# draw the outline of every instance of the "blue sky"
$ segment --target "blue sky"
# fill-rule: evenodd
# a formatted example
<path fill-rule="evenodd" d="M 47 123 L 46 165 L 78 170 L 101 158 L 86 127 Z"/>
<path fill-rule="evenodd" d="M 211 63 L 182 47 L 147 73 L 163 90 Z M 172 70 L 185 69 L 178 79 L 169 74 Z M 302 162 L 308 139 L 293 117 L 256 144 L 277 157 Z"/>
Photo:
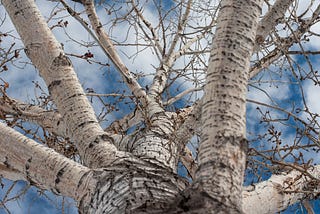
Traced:
<path fill-rule="evenodd" d="M 293 108 L 303 108 L 301 90 L 305 93 L 306 103 L 312 112 L 320 112 L 320 104 L 319 99 L 320 89 L 309 80 L 302 81 L 297 84 L 292 84 L 293 79 L 291 72 L 287 70 L 280 76 L 267 71 L 263 72 L 250 81 L 248 98 L 268 104 L 274 104 L 289 111 Z M 0 77 L 9 82 L 11 87 L 7 91 L 10 96 L 18 99 L 31 102 L 36 102 L 36 96 L 48 93 L 38 72 L 29 62 L 22 51 L 20 53 L 26 63 L 17 62 L 16 65 L 8 65 L 9 71 L 0 73 Z M 99 65 L 91 64 L 82 59 L 71 57 L 76 72 L 84 89 L 92 88 L 98 93 L 120 93 L 126 89 L 121 82 L 118 74 L 110 67 L 103 67 Z M 65 17 L 66 13 L 60 13 L 58 19 L 53 19 L 49 22 L 49 26 L 56 24 L 59 20 L 68 21 L 68 26 L 65 33 L 63 28 L 54 28 L 53 31 L 59 41 L 63 43 L 66 53 L 74 53 L 81 55 L 89 51 L 94 54 L 94 60 L 104 63 L 110 63 L 98 47 L 84 47 L 73 41 L 70 38 L 83 42 L 94 41 L 73 18 Z M 39 195 L 36 188 L 31 187 L 28 192 L 17 201 L 9 202 L 8 206 L 13 213 L 61 213 L 61 197 L 57 197 L 47 191 L 45 195 Z M 150 84 L 151 76 L 159 62 L 152 50 L 139 48 L 140 53 L 136 57 L 137 48 L 129 46 L 118 46 L 119 54 L 132 72 L 136 73 L 143 72 L 147 75 L 139 80 L 143 86 Z M 270 124 L 264 123 L 259 123 L 261 116 L 256 104 L 248 103 L 247 114 L 247 130 L 249 139 L 254 138 L 259 133 L 264 133 L 270 128 Z M 276 129 L 282 131 L 283 144 L 292 145 L 296 137 L 293 128 L 302 125 L 291 119 L 287 121 L 271 123 Z M 135 42 L 136 36 L 132 33 L 126 34 L 128 27 L 124 21 L 112 29 L 113 38 L 118 41 Z M 0 32 L 9 32 L 18 38 L 5 38 L 1 45 L 6 46 L 14 42 L 16 48 L 23 47 L 8 18 L 0 28 Z M 131 111 L 124 100 L 118 105 L 119 111 L 107 115 L 101 125 L 106 126 L 112 121 Z M 43 0 L 36 2 L 44 16 L 48 17 L 56 3 Z M 176 94 L 193 85 L 183 79 L 172 86 L 170 93 Z M 157 25 L 157 17 L 153 7 L 145 6 L 143 13 L 153 25 Z M 98 12 L 101 16 L 102 22 L 111 27 L 113 15 L 108 15 L 103 8 L 99 8 Z M 252 141 L 252 145 L 265 149 L 270 149 L 273 145 L 267 141 L 267 137 L 259 141 Z M 314 163 L 319 163 L 320 159 L 316 152 L 310 151 L 302 151 L 307 159 L 313 158 Z M 269 109 L 269 115 L 273 118 L 285 118 L 286 114 L 280 111 Z M 299 204 L 287 209 L 284 213 L 305 213 Z M 320 43 L 314 36 L 310 43 L 306 44 L 305 48 L 319 49 Z M 303 57 L 294 57 L 295 61 L 299 63 L 299 66 L 308 70 L 308 65 Z M 23 182 L 18 182 L 12 191 L 13 196 L 27 185 Z M 3 198 L 11 182 L 3 179 L 5 186 L 0 192 L 0 198 Z M 104 107 L 101 102 L 93 102 L 93 106 L 98 113 Z M 298 13 L 302 13 L 307 4 L 300 3 L 298 9 Z M 185 99 L 174 104 L 178 108 L 185 106 Z M 308 115 L 301 111 L 297 115 L 302 119 L 308 119 Z M 83 9 L 79 4 L 69 3 L 79 11 Z M 319 58 L 313 57 L 314 66 L 318 67 Z M 104 98 L 104 102 L 114 102 L 116 98 Z M 66 210 L 66 213 L 76 213 L 75 207 Z M 251 179 L 255 180 L 249 172 L 246 180 L 249 184 Z M 176 67 L 182 66 L 186 60 L 179 60 Z M 196 21 L 202 24 L 207 21 L 200 18 Z M 313 201 L 314 207 L 319 207 L 319 201 Z M 35 89 L 35 84 L 40 85 L 43 90 Z M 261 112 L 266 111 L 266 107 L 259 106 Z M 270 173 L 265 173 L 262 179 L 267 179 Z M 0 14 L 4 14 L 4 9 L 0 6 Z M 308 139 L 302 138 L 303 143 L 308 143 Z M 318 33 L 319 26 L 312 28 Z M 164 3 L 164 10 L 170 6 Z M 6 213 L 4 209 L 0 209 L 0 213 Z M 315 213 L 320 213 L 320 209 L 316 209 Z M 17 70 L 15 66 L 24 67 Z M 288 161 L 292 161 L 292 157 L 288 157 Z M 114 5 L 115 10 L 120 6 Z M 271 71 L 278 68 L 271 67 Z M 67 199 L 71 204 L 73 200 Z M 201 6 L 201 0 L 197 1 Z M 92 101 L 98 101 L 95 97 Z M 274 80 L 271 84 L 270 79 Z"/>

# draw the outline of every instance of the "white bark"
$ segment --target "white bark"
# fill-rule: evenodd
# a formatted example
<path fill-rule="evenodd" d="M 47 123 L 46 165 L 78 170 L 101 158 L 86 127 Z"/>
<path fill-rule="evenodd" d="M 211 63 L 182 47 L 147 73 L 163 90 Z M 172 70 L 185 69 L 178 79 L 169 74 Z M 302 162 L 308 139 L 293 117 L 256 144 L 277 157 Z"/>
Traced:
<path fill-rule="evenodd" d="M 0 123 L 0 167 L 5 168 L 5 171 L 1 171 L 1 175 L 11 179 L 25 180 L 42 189 L 46 189 L 58 194 L 71 197 L 78 201 L 80 212 L 85 213 L 123 213 L 132 210 L 137 209 L 145 203 L 150 210 L 157 210 L 172 200 L 186 186 L 177 176 L 164 168 L 132 158 L 127 158 L 115 161 L 111 167 L 94 171 L 75 162 L 59 154 L 52 150 L 37 143 L 14 130 Z"/>
<path fill-rule="evenodd" d="M 140 101 L 145 108 L 147 100 L 147 96 L 145 92 L 134 77 L 131 74 L 120 58 L 112 42 L 106 32 L 103 30 L 102 25 L 95 10 L 94 1 L 92 0 L 83 0 L 83 3 L 85 7 L 87 14 L 91 24 L 104 51 L 117 68 L 122 76 L 124 81 L 130 89 L 135 97 Z M 71 10 L 71 8 L 68 9 Z"/>
<path fill-rule="evenodd" d="M 60 44 L 56 40 L 41 15 L 33 0 L 4 0 L 2 2 L 22 39 L 25 46 L 27 55 L 31 59 L 33 64 L 38 68 L 48 87 L 50 93 L 56 104 L 61 116 L 65 119 L 67 127 L 64 128 L 69 130 L 71 139 L 75 142 L 82 160 L 89 166 L 95 166 L 98 164 L 107 165 L 116 158 L 117 149 L 108 141 L 112 140 L 108 136 L 102 129 L 98 123 L 93 110 L 80 84 L 74 71 L 70 60 L 65 56 Z M 25 25 L 25 23 L 34 23 L 31 25 Z"/>
<path fill-rule="evenodd" d="M 112 124 L 107 127 L 105 131 L 112 133 L 118 134 L 119 132 L 122 133 L 126 132 L 128 129 L 134 126 L 143 121 L 143 116 L 141 112 L 136 108 L 135 110 L 122 118 L 113 122 Z"/>
<path fill-rule="evenodd" d="M 20 179 L 23 174 L 23 179 L 40 188 L 50 190 L 55 193 L 60 194 L 74 198 L 75 200 L 88 202 L 95 186 L 95 180 L 91 178 L 92 174 L 88 168 L 81 165 L 57 153 L 53 150 L 37 143 L 4 124 L 0 123 L 0 165 L 6 166 L 6 171 L 0 171 L 1 174 L 7 178 L 12 179 Z"/>
<path fill-rule="evenodd" d="M 35 105 L 28 104 L 15 99 L 10 98 L 6 96 L 7 97 L 0 97 L 0 112 L 4 115 L 11 115 L 35 124 L 43 128 L 47 131 L 55 135 L 68 139 L 70 135 L 69 130 L 65 121 L 61 114 L 56 111 L 52 110 L 47 110 Z M 143 118 L 131 118 L 129 116 L 123 120 L 116 122 L 106 130 L 109 134 L 108 135 L 118 150 L 127 151 L 127 147 L 123 146 L 126 144 L 132 139 L 128 136 L 124 137 L 121 132 L 126 130 L 137 122 L 136 120 L 140 121 Z M 47 146 L 49 146 L 59 152 L 60 148 L 55 145 L 56 144 L 52 144 Z M 138 117 L 140 115 L 137 113 Z"/>
<path fill-rule="evenodd" d="M 168 168 L 163 168 L 156 165 L 135 159 L 128 158 L 113 162 L 113 166 L 99 172 L 98 172 L 97 176 L 101 182 L 98 182 L 96 191 L 92 198 L 90 204 L 82 204 L 80 208 L 85 213 L 162 213 L 174 200 L 179 193 L 185 188 L 186 184 L 184 181 L 179 179 L 176 175 L 172 174 Z"/>
<path fill-rule="evenodd" d="M 273 175 L 266 181 L 261 182 L 255 185 L 247 187 L 247 190 L 243 191 L 243 201 L 244 213 L 251 214 L 258 213 L 263 214 L 267 214 L 276 213 L 281 211 L 285 209 L 289 206 L 294 204 L 306 198 L 306 197 L 315 196 L 319 189 L 316 183 L 312 182 L 309 176 L 297 170 L 293 170 L 286 173 L 279 175 Z M 311 167 L 308 171 L 309 174 L 317 178 L 319 183 L 320 173 L 320 165 L 314 166 L 316 167 Z"/>
<path fill-rule="evenodd" d="M 193 1 L 194 0 L 188 0 L 186 3 L 186 8 L 181 18 L 177 24 L 177 31 L 175 35 L 167 53 L 163 53 L 166 55 L 163 60 L 160 66 L 157 70 L 155 77 L 154 77 L 152 85 L 150 89 L 150 95 L 151 95 L 153 99 L 157 99 L 163 91 L 167 81 L 167 79 L 170 73 L 170 69 L 171 69 L 174 62 L 177 59 L 175 53 L 175 49 L 179 39 L 181 38 L 181 33 L 183 30 L 186 24 L 189 17 L 190 12 Z"/>
<path fill-rule="evenodd" d="M 246 126 L 245 121 L 247 83 L 249 74 L 249 63 L 255 41 L 255 35 L 263 1 L 247 1 L 249 0 L 237 1 L 227 0 L 221 2 L 221 8 L 218 16 L 216 33 L 213 41 L 213 45 L 209 63 L 202 109 L 202 129 L 201 140 L 199 148 L 199 168 L 197 172 L 194 186 L 201 192 L 208 194 L 208 208 L 214 209 L 216 213 L 224 213 L 228 210 L 231 213 L 242 213 L 242 205 L 241 194 L 246 158 L 246 149 L 245 130 Z"/>
<path fill-rule="evenodd" d="M 170 167 L 174 171 L 176 170 L 177 162 L 177 146 L 175 142 L 171 140 L 171 135 L 173 132 L 173 125 L 169 118 L 166 115 L 160 103 L 160 99 L 151 96 L 147 96 L 134 78 L 132 78 L 129 71 L 121 61 L 115 49 L 108 36 L 101 27 L 102 25 L 96 13 L 94 6 L 94 1 L 90 0 L 85 0 L 83 3 L 86 9 L 87 14 L 93 28 L 102 46 L 112 60 L 116 65 L 124 79 L 134 95 L 140 100 L 143 108 L 145 108 L 146 125 L 148 130 L 152 126 L 152 131 L 146 130 L 143 135 L 135 139 L 136 140 L 127 146 L 135 156 L 154 161 Z M 162 138 L 157 137 L 162 135 Z"/>
<path fill-rule="evenodd" d="M 6 126 L 0 124 L 1 128 L 0 131 L 0 157 L 1 175 L 12 180 L 24 180 L 28 181 L 32 184 L 45 189 L 49 189 L 57 193 L 72 197 L 76 199 L 88 194 L 87 190 L 92 193 L 95 185 L 94 179 L 89 177 L 88 169 L 65 158 L 57 154 L 52 150 L 44 147 L 20 134 Z M 287 174 L 278 175 L 274 175 L 268 180 L 247 188 L 243 193 L 243 204 L 245 213 L 274 213 L 280 211 L 304 198 L 311 193 L 317 191 L 317 186 L 312 186 L 309 178 L 298 171 L 292 171 Z M 109 173 L 104 174 L 104 179 L 109 180 L 118 172 L 120 176 L 112 179 L 119 180 L 125 171 L 129 173 L 126 167 L 123 172 L 120 167 L 108 168 Z M 311 175 L 319 177 L 320 166 L 316 166 L 308 171 Z M 120 183 L 113 189 L 120 189 L 128 187 L 128 182 Z M 140 181 L 132 177 L 138 186 Z M 81 182 L 83 186 L 76 188 L 77 184 Z M 147 194 L 148 189 L 146 189 L 140 193 Z M 141 165 L 138 169 L 145 171 Z M 132 190 L 126 189 L 129 195 Z M 84 175 L 87 181 L 83 183 Z M 115 192 L 110 193 L 110 199 Z M 84 200 L 87 205 L 89 199 Z M 117 209 L 113 206 L 111 206 L 113 210 Z M 146 179 L 145 182 L 152 182 Z M 104 172 L 100 172 L 101 177 Z M 105 191 L 109 190 L 106 186 Z M 172 194 L 170 198 L 175 197 Z M 107 203 L 104 208 L 107 207 Z"/>
<path fill-rule="evenodd" d="M 26 181 L 24 173 L 20 172 L 16 170 L 12 169 L 4 164 L 2 163 L 0 163 L 0 175 L 3 179 L 4 178 L 8 179 L 12 181 L 16 181 L 21 180 Z"/>
<path fill-rule="evenodd" d="M 269 10 L 267 14 L 265 14 L 263 18 L 260 22 L 258 28 L 256 38 L 256 45 L 258 45 L 264 42 L 266 38 L 274 29 L 276 25 L 280 23 L 282 19 L 283 19 L 286 12 L 295 0 L 277 0 L 273 5 L 271 9 Z"/>

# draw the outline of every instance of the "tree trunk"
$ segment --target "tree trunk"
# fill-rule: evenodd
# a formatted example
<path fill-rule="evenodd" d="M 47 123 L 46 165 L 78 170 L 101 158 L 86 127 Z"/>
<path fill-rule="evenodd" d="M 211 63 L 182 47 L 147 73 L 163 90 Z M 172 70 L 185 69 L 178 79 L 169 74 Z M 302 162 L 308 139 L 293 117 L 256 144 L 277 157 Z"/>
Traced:
<path fill-rule="evenodd" d="M 246 107 L 246 97 L 249 67 L 249 64 L 255 40 L 256 31 L 263 1 L 261 0 L 226 0 L 221 2 L 221 7 L 217 22 L 217 27 L 208 67 L 206 83 L 202 109 L 202 131 L 199 152 L 199 168 L 196 174 L 194 189 L 199 192 L 206 204 L 206 208 L 196 213 L 213 213 L 242 213 L 242 186 L 244 175 L 247 148 L 245 115 Z"/>

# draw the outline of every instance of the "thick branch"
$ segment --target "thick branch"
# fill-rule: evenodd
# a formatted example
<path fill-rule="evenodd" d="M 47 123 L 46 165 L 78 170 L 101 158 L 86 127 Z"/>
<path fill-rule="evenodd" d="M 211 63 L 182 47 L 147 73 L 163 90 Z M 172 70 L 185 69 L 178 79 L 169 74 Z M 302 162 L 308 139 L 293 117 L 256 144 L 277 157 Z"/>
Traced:
<path fill-rule="evenodd" d="M 184 114 L 185 118 L 183 118 L 183 122 L 180 126 L 179 124 L 178 129 L 176 133 L 176 136 L 179 141 L 181 156 L 181 160 L 191 175 L 198 167 L 194 160 L 195 159 L 190 158 L 190 154 L 189 149 L 185 147 L 189 141 L 195 134 L 196 129 L 200 127 L 201 121 L 200 122 L 201 115 L 202 99 L 197 102 L 193 104 L 192 109 L 189 114 L 185 115 Z M 169 100 L 166 104 L 172 104 L 172 103 L 178 95 L 177 96 Z M 257 73 L 250 73 L 250 78 L 255 77 L 253 76 Z M 250 102 L 256 102 L 251 100 L 250 100 L 246 100 Z M 180 94 L 185 93 L 184 91 Z M 271 107 L 273 106 L 268 106 Z"/>
<path fill-rule="evenodd" d="M 136 108 L 135 110 L 122 118 L 111 123 L 109 127 L 104 130 L 111 133 L 119 134 L 117 133 L 122 133 L 126 132 L 129 128 L 135 125 L 136 125 L 142 121 L 143 121 L 143 116 L 141 112 L 141 111 Z"/>
<path fill-rule="evenodd" d="M 43 189 L 49 189 L 58 194 L 71 197 L 79 201 L 89 199 L 85 197 L 91 196 L 95 184 L 91 178 L 90 169 L 79 164 L 57 153 L 53 150 L 37 143 L 2 123 L 0 123 L 0 166 L 2 165 L 6 167 L 4 172 L 2 166 L 0 169 L 1 170 L 0 174 L 5 176 L 9 174 L 8 179 L 20 179 L 28 181 L 32 184 Z M 8 172 L 10 169 L 12 173 Z"/>
<path fill-rule="evenodd" d="M 202 125 L 201 141 L 199 147 L 199 167 L 196 173 L 196 177 L 194 185 L 199 191 L 208 194 L 207 203 L 207 209 L 215 209 L 217 213 L 242 213 L 242 207 L 241 192 L 246 160 L 246 151 L 247 145 L 245 133 L 246 129 L 245 115 L 246 109 L 246 99 L 247 85 L 249 73 L 250 60 L 255 42 L 255 37 L 263 0 L 226 0 L 221 2 L 221 7 L 217 21 L 217 27 L 214 39 L 208 68 L 205 89 L 204 87 L 205 94 L 203 98 L 202 115 L 201 121 Z"/>
<path fill-rule="evenodd" d="M 299 171 L 294 170 L 287 173 L 279 175 L 273 175 L 267 180 L 252 186 L 248 186 L 244 192 L 243 190 L 243 203 L 244 213 L 252 214 L 255 213 L 266 214 L 279 212 L 285 209 L 289 206 L 294 204 L 319 192 L 319 181 L 312 180 L 307 176 L 303 174 Z M 314 166 L 316 167 L 311 167 L 308 171 L 308 173 L 319 179 L 320 171 L 320 165 Z"/>
<path fill-rule="evenodd" d="M 268 35 L 283 18 L 285 14 L 285 12 L 289 9 L 290 5 L 295 1 L 293 0 L 277 0 L 272 7 L 260 22 L 258 28 L 256 38 L 256 42 L 255 49 L 256 49 L 258 45 L 262 43 Z"/>
<path fill-rule="evenodd" d="M 0 162 L 0 176 L 4 178 L 8 179 L 12 181 L 16 181 L 21 180 L 27 181 L 25 175 L 21 172 L 18 171 L 18 170 L 10 168 L 11 167 L 4 164 L 5 163 Z"/>
<path fill-rule="evenodd" d="M 82 159 L 87 165 L 92 166 L 99 164 L 105 165 L 113 161 L 116 155 L 116 148 L 109 142 L 110 140 L 107 135 L 100 126 L 95 116 L 93 109 L 88 100 L 83 90 L 73 69 L 71 62 L 64 53 L 60 44 L 56 40 L 36 6 L 34 0 L 4 0 L 2 2 L 11 18 L 26 48 L 26 53 L 34 65 L 38 68 L 41 75 L 44 79 L 48 87 L 50 94 L 54 101 L 60 114 L 65 120 L 66 124 L 70 131 L 70 138 L 74 141 Z M 24 23 L 32 23 L 32 25 L 27 25 Z"/>
<path fill-rule="evenodd" d="M 44 128 L 49 132 L 53 134 L 64 138 L 68 138 L 69 134 L 69 130 L 64 120 L 58 112 L 54 110 L 47 110 L 39 106 L 34 105 L 22 102 L 18 100 L 6 96 L 4 97 L 0 97 L 0 111 L 5 115 L 11 115 L 16 118 L 22 119 L 36 124 Z M 128 129 L 134 125 L 142 121 L 142 117 L 139 111 L 135 111 L 120 120 L 114 122 L 104 131 L 109 134 L 107 135 L 115 141 Z M 100 96 L 100 94 L 96 94 L 96 96 Z M 119 143 L 115 142 L 115 146 Z M 94 94 L 90 96 L 94 96 Z M 120 134 L 120 136 L 117 135 Z"/>
<path fill-rule="evenodd" d="M 197 128 L 201 127 L 201 122 L 200 117 L 201 119 L 201 100 L 200 100 L 187 110 L 187 114 L 183 115 L 182 116 L 182 123 L 178 128 L 177 132 L 176 133 L 176 138 L 178 142 L 179 145 L 180 159 L 188 171 L 190 176 L 194 179 L 195 172 L 198 166 L 197 165 L 194 159 L 190 150 L 186 146 L 187 144 L 190 140 L 195 134 L 197 130 Z"/>

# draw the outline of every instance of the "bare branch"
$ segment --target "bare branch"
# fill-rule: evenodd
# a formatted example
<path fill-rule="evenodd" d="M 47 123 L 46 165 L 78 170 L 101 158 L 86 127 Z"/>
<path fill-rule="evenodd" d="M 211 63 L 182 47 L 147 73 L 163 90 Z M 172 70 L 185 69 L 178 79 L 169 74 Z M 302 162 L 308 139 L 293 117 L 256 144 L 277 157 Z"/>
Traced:
<path fill-rule="evenodd" d="M 256 41 L 255 49 L 259 48 L 257 46 L 264 42 L 266 37 L 270 34 L 275 27 L 281 20 L 284 16 L 286 11 L 287 11 L 294 1 L 295 0 L 277 0 L 273 5 L 271 9 L 265 14 L 263 18 L 260 22 L 257 30 Z"/>
<path fill-rule="evenodd" d="M 66 129 L 66 126 L 61 115 L 53 110 L 47 110 L 37 106 L 29 104 L 7 97 L 0 97 L 0 111 L 6 114 L 10 114 L 16 116 L 18 116 L 22 119 L 35 123 L 53 133 L 63 137 L 68 137 L 70 133 L 67 133 L 68 129 Z"/>
<path fill-rule="evenodd" d="M 137 109 L 134 110 L 134 111 L 125 116 L 119 120 L 113 122 L 105 131 L 116 134 L 125 132 L 131 127 L 143 121 L 143 116 L 141 112 Z"/>
<path fill-rule="evenodd" d="M 11 1 L 4 0 L 3 3 L 19 33 L 26 48 L 26 53 L 33 63 L 39 70 L 48 87 L 48 89 L 60 113 L 64 119 L 70 131 L 70 137 L 75 143 L 81 157 L 87 165 L 96 164 L 107 164 L 115 158 L 116 154 L 116 148 L 107 141 L 112 141 L 99 125 L 92 107 L 89 102 L 75 73 L 71 62 L 64 53 L 61 46 L 57 41 L 44 20 L 34 1 L 29 0 L 23 1 L 23 4 L 13 5 Z M 25 25 L 26 22 L 32 23 L 32 27 Z M 97 157 L 100 161 L 94 161 Z M 98 142 L 106 142 L 104 143 L 96 143 Z"/>
<path fill-rule="evenodd" d="M 87 181 L 92 176 L 89 169 L 57 153 L 53 150 L 43 146 L 26 137 L 13 129 L 0 122 L 0 165 L 5 165 L 7 171 L 12 170 L 14 175 L 24 175 L 24 180 L 28 181 L 32 184 L 44 189 L 49 189 L 57 193 L 72 197 L 79 201 L 84 200 L 88 200 L 88 196 L 90 196 L 90 192 L 94 189 L 95 184 L 92 179 L 88 183 L 80 181 L 84 179 Z M 12 173 L 3 173 L 3 175 L 10 174 L 12 175 Z"/>
<path fill-rule="evenodd" d="M 95 32 L 100 45 L 109 58 L 117 68 L 122 76 L 123 80 L 128 86 L 131 90 L 135 97 L 139 100 L 141 100 L 143 106 L 147 105 L 146 104 L 147 96 L 145 92 L 134 77 L 131 74 L 127 67 L 123 63 L 120 58 L 116 50 L 109 37 L 102 27 L 102 25 L 96 13 L 94 5 L 94 1 L 90 0 L 84 1 L 84 4 L 88 17 Z M 77 13 L 70 8 L 63 0 L 60 0 L 64 5 L 72 16 L 77 17 Z"/>
<path fill-rule="evenodd" d="M 258 74 L 262 69 L 269 67 L 272 63 L 278 59 L 284 55 L 282 54 L 287 53 L 287 52 L 291 46 L 295 43 L 298 43 L 301 37 L 307 32 L 317 19 L 320 14 L 320 4 L 313 13 L 311 18 L 301 23 L 297 30 L 293 31 L 291 35 L 288 37 L 282 39 L 281 38 L 279 42 L 281 46 L 276 48 L 269 53 L 264 57 L 256 64 L 254 65 L 250 68 L 250 76 L 251 78 Z"/>
<path fill-rule="evenodd" d="M 158 56 L 159 54 L 159 53 L 163 54 L 163 49 L 160 44 L 159 41 L 160 41 L 157 35 L 155 30 L 152 26 L 150 22 L 143 16 L 142 12 L 138 9 L 136 3 L 135 5 L 134 0 L 131 0 L 131 3 L 134 9 L 138 16 L 142 21 L 145 25 L 150 31 L 152 35 L 152 38 L 149 37 L 148 34 L 145 33 L 146 37 L 148 38 L 151 43 L 154 43 L 156 48 L 154 48 Z M 141 29 L 143 30 L 143 28 L 141 25 Z"/>
<path fill-rule="evenodd" d="M 318 186 L 319 183 L 320 165 L 308 168 L 308 172 L 314 177 L 318 177 L 318 181 L 314 181 L 309 177 L 305 175 L 299 171 L 293 170 L 286 173 L 282 173 L 281 175 L 273 175 L 266 181 L 261 182 L 258 184 L 247 187 L 245 191 L 242 192 L 243 198 L 244 213 L 257 213 L 266 214 L 279 212 L 285 209 L 289 206 L 294 204 L 299 201 L 313 195 L 312 193 L 319 191 Z"/>
<path fill-rule="evenodd" d="M 175 59 L 175 55 L 174 50 L 178 41 L 181 37 L 181 33 L 186 25 L 187 21 L 193 1 L 192 0 L 188 0 L 185 11 L 178 24 L 178 28 L 168 51 L 165 58 L 164 59 L 161 63 L 161 65 L 158 69 L 154 78 L 153 81 L 152 85 L 150 89 L 150 94 L 154 97 L 158 97 L 163 90 L 166 84 L 169 73 L 169 71 Z"/>
<path fill-rule="evenodd" d="M 184 91 L 172 98 L 168 100 L 168 101 L 163 104 L 165 105 L 170 105 L 179 100 L 186 95 L 192 92 L 200 91 L 204 89 L 200 88 L 191 88 L 189 89 L 188 89 Z"/>

